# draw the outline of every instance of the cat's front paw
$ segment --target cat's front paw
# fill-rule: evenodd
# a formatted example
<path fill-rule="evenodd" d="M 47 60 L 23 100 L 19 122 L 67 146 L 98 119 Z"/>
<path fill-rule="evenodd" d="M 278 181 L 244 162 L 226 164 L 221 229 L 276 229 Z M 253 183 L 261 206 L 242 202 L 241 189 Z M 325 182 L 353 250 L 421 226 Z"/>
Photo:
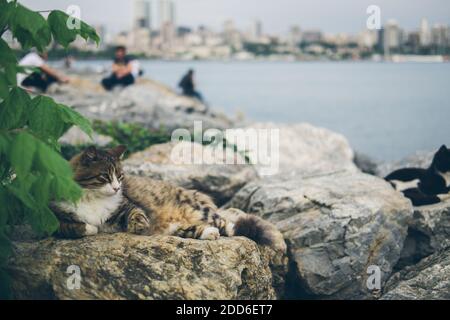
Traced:
<path fill-rule="evenodd" d="M 98 232 L 98 228 L 96 226 L 88 224 L 85 224 L 85 235 L 87 236 L 96 235 Z"/>
<path fill-rule="evenodd" d="M 205 240 L 216 240 L 220 237 L 220 233 L 218 228 L 214 227 L 208 227 L 204 229 L 200 237 L 200 239 Z"/>

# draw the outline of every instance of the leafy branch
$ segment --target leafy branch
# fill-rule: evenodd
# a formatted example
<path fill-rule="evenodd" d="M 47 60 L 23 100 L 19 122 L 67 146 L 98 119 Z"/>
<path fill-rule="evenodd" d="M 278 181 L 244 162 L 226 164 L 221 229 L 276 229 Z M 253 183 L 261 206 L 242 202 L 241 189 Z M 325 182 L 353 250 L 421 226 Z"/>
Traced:
<path fill-rule="evenodd" d="M 29 223 L 35 232 L 44 235 L 50 235 L 59 228 L 57 219 L 48 207 L 49 201 L 56 200 L 76 201 L 81 195 L 81 189 L 73 180 L 70 165 L 60 154 L 59 138 L 74 124 L 90 135 L 92 131 L 90 122 L 71 108 L 56 102 L 51 98 L 39 95 L 32 97 L 20 87 L 16 80 L 18 73 L 25 73 L 27 69 L 18 65 L 17 58 L 7 43 L 0 37 L 0 298 L 7 298 L 9 294 L 9 277 L 6 271 L 8 258 L 12 250 L 8 235 L 12 224 Z M 47 20 L 39 13 L 29 9 L 15 1 L 0 0 L 0 36 L 8 30 L 21 45 L 23 49 L 35 48 L 41 52 L 54 41 L 66 48 L 79 36 L 87 40 L 93 40 L 98 44 L 100 39 L 93 28 L 59 10 L 50 11 Z M 81 28 L 70 28 L 66 25 L 69 18 Z"/>

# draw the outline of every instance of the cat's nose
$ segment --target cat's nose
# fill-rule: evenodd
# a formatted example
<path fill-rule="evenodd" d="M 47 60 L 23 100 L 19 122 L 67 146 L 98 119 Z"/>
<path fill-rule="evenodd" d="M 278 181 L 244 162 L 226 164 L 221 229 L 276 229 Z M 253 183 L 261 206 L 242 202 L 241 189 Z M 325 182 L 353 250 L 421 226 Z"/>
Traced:
<path fill-rule="evenodd" d="M 113 187 L 113 190 L 117 193 L 120 189 L 120 187 Z"/>

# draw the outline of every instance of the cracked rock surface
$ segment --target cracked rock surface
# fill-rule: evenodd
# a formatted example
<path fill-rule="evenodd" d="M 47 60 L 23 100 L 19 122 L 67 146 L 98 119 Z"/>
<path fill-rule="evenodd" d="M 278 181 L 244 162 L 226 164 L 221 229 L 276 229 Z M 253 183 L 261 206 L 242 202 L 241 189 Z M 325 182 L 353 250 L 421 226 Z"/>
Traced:
<path fill-rule="evenodd" d="M 416 265 L 407 267 L 403 270 L 393 275 L 389 280 L 385 288 L 385 293 L 382 297 L 383 300 L 450 300 L 450 249 L 437 252 L 421 261 Z"/>
<path fill-rule="evenodd" d="M 399 258 L 407 234 L 408 222 L 413 213 L 411 203 L 382 179 L 358 172 L 350 171 L 340 171 L 314 175 L 274 176 L 247 184 L 225 207 L 235 207 L 247 212 L 257 214 L 274 223 L 283 234 L 288 244 L 292 262 L 290 275 L 287 280 L 293 289 L 293 295 L 299 297 L 307 295 L 318 298 L 356 299 L 373 297 L 366 287 L 368 265 L 375 265 L 381 268 L 382 284 L 387 280 Z"/>
<path fill-rule="evenodd" d="M 7 268 L 12 278 L 13 296 L 19 299 L 274 299 L 282 293 L 286 260 L 285 255 L 269 248 L 256 245 L 253 241 L 240 237 L 224 238 L 214 241 L 205 241 L 166 236 L 155 236 L 149 237 L 121 233 L 109 235 L 101 235 L 75 240 L 58 240 L 51 238 L 39 241 L 14 241 L 14 253 Z M 79 266 L 81 273 L 79 289 L 70 288 L 73 271 L 67 272 L 70 265 Z"/>
<path fill-rule="evenodd" d="M 414 207 L 414 212 L 412 220 L 410 222 L 408 233 L 399 267 L 415 264 L 423 258 L 433 253 L 450 247 L 450 201 L 446 201 L 438 204 L 428 206 Z"/>

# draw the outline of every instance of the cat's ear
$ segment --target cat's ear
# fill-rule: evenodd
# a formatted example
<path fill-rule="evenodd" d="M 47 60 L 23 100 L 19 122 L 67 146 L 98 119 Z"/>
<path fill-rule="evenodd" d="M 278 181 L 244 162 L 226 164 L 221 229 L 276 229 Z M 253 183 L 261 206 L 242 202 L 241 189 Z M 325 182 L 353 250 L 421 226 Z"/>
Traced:
<path fill-rule="evenodd" d="M 127 149 L 128 148 L 124 145 L 120 145 L 118 146 L 108 150 L 109 153 L 115 157 L 115 158 L 120 159 L 124 156 L 123 155 Z"/>
<path fill-rule="evenodd" d="M 447 149 L 446 145 L 442 145 L 439 150 L 438 153 L 443 153 L 448 151 L 448 147 Z"/>
<path fill-rule="evenodd" d="M 96 160 L 97 156 L 97 150 L 95 146 L 91 146 L 84 150 L 84 151 L 82 155 L 82 160 L 85 164 Z"/>

